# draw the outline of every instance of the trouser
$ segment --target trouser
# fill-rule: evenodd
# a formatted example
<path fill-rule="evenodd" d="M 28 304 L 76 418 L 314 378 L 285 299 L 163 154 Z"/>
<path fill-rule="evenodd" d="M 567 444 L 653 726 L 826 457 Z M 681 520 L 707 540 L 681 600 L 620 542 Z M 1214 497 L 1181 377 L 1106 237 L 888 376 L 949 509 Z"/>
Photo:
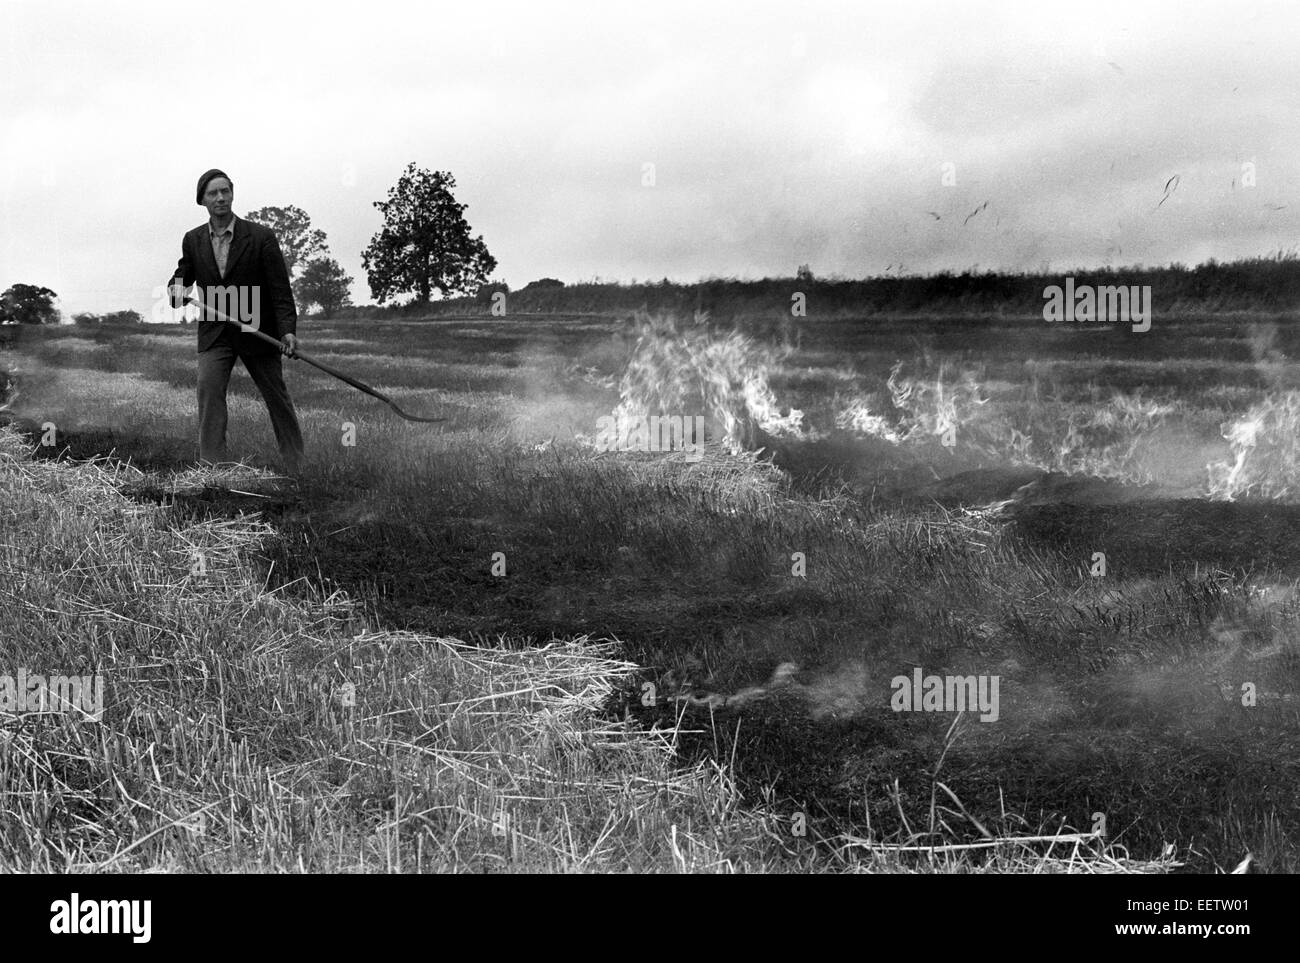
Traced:
<path fill-rule="evenodd" d="M 282 461 L 286 470 L 296 473 L 300 468 L 303 451 L 303 440 L 294 408 L 283 379 L 280 353 L 240 353 L 231 345 L 220 341 L 198 354 L 198 407 L 200 460 L 209 463 L 228 462 L 226 446 L 227 414 L 226 392 L 236 358 L 240 358 L 260 392 L 269 412 Z"/>

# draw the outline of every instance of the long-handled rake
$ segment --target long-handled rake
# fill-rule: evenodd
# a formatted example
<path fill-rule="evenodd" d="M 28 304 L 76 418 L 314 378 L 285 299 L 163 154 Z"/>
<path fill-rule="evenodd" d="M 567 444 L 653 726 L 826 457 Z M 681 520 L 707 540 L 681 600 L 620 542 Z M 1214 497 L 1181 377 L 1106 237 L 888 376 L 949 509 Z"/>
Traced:
<path fill-rule="evenodd" d="M 405 412 L 390 398 L 381 392 L 299 351 L 295 351 L 292 356 L 348 384 L 353 387 L 386 403 L 398 415 L 407 421 L 426 423 L 435 423 L 447 421 L 445 417 L 430 418 L 411 415 Z M 240 328 L 244 333 L 252 335 L 274 346 L 279 349 L 283 347 L 280 341 L 258 330 L 247 330 L 245 326 L 217 309 L 192 298 L 187 298 L 186 303 L 195 305 L 217 319 Z"/>

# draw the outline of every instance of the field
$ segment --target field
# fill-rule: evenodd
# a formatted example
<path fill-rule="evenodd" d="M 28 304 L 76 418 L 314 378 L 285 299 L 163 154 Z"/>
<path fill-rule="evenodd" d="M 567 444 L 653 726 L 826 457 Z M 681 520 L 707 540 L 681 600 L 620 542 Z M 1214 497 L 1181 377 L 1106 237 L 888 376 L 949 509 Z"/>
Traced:
<path fill-rule="evenodd" d="M 100 728 L 53 714 L 3 721 L 2 786 L 22 800 L 0 830 L 0 858 L 16 868 L 730 870 L 1174 870 L 1294 872 L 1300 869 L 1300 758 L 1297 743 L 1300 401 L 1285 364 L 1300 348 L 1293 317 L 1252 313 L 1157 318 L 1149 333 L 995 317 L 837 317 L 719 323 L 663 316 L 304 321 L 302 350 L 393 395 L 406 411 L 447 414 L 445 426 L 408 424 L 377 402 L 298 363 L 285 365 L 309 452 L 299 485 L 275 478 L 269 419 L 243 370 L 231 382 L 231 449 L 249 468 L 195 472 L 193 330 L 25 328 L 0 353 L 18 388 L 0 444 L 6 602 L 0 618 L 0 664 L 105 671 L 109 698 Z M 613 414 L 706 414 L 711 438 L 698 461 L 682 452 L 595 451 L 598 417 Z M 923 674 L 998 677 L 998 717 L 891 709 L 891 679 Z"/>

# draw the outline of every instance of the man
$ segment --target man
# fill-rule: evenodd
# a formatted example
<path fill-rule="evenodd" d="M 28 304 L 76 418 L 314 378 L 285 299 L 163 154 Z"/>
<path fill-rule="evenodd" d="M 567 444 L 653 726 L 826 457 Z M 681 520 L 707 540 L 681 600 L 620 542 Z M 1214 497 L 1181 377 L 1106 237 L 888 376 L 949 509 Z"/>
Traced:
<path fill-rule="evenodd" d="M 201 302 L 280 340 L 280 350 L 203 310 L 198 326 L 198 406 L 200 461 L 214 464 L 227 461 L 226 444 L 227 413 L 226 394 L 235 359 L 242 360 L 267 405 L 284 468 L 295 476 L 301 467 L 303 444 L 297 417 L 282 376 L 281 353 L 293 357 L 296 351 L 296 310 L 286 265 L 275 234 L 270 229 L 236 217 L 233 212 L 233 182 L 222 170 L 211 169 L 198 180 L 196 202 L 209 210 L 209 220 L 183 236 L 182 254 L 169 287 L 172 307 L 182 307 L 185 290 L 197 282 Z"/>

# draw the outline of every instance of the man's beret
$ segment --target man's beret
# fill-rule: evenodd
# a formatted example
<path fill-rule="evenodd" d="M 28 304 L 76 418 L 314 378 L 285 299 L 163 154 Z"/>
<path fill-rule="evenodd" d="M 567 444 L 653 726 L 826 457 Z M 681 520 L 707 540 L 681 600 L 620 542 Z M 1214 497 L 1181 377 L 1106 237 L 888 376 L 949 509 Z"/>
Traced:
<path fill-rule="evenodd" d="M 202 205 L 204 195 L 208 182 L 215 177 L 223 177 L 230 181 L 229 176 L 219 169 L 210 169 L 203 174 L 199 179 L 196 192 L 196 203 Z"/>

